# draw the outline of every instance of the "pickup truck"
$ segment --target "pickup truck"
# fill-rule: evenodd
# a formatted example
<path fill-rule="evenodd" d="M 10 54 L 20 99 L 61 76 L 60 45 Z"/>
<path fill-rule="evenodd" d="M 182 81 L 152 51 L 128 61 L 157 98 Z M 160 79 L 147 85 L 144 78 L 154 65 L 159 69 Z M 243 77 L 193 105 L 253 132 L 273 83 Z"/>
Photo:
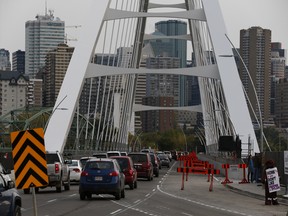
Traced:
<path fill-rule="evenodd" d="M 40 188 L 51 187 L 56 187 L 56 191 L 60 193 L 61 191 L 62 193 L 62 187 L 63 185 L 65 190 L 70 190 L 70 171 L 68 165 L 68 161 L 64 160 L 62 156 L 58 151 L 54 152 L 48 152 L 47 150 L 46 154 L 47 168 L 48 181 L 48 185 Z M 24 193 L 26 194 L 30 193 L 30 188 L 26 189 L 24 189 Z M 35 192 L 39 191 L 39 187 L 35 187 Z"/>

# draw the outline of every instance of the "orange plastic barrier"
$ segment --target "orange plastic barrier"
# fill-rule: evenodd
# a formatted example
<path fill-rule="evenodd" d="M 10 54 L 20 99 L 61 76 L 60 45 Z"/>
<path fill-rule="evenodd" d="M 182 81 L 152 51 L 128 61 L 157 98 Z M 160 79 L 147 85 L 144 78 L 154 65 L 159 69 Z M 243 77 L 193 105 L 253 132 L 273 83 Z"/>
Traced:
<path fill-rule="evenodd" d="M 228 164 L 222 164 L 222 168 L 225 169 L 225 180 L 220 183 L 222 184 L 233 183 L 233 181 L 230 181 L 228 177 L 228 170 L 230 167 L 230 165 Z"/>
<path fill-rule="evenodd" d="M 244 162 L 244 164 L 238 164 L 238 168 L 242 168 L 243 170 L 243 177 L 242 181 L 239 182 L 239 184 L 251 183 L 247 180 L 246 175 L 246 170 L 247 166 Z"/>

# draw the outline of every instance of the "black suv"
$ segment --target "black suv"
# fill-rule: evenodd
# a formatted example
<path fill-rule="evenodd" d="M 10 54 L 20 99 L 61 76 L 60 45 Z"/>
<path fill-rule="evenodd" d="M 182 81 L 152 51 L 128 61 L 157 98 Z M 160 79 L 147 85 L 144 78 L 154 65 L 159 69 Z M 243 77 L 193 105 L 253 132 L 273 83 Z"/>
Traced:
<path fill-rule="evenodd" d="M 14 182 L 12 181 L 6 181 L 4 177 L 4 174 L 0 173 L 0 203 L 9 203 L 9 205 L 0 205 L 0 215 L 7 216 L 13 215 L 14 216 L 21 216 L 21 209 L 22 201 L 20 196 L 18 192 L 14 187 Z"/>

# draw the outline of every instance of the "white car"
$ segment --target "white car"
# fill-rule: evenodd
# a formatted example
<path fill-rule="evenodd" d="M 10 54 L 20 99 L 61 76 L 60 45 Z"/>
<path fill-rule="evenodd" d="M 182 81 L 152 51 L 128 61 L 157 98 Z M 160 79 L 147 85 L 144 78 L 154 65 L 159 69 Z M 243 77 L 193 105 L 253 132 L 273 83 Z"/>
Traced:
<path fill-rule="evenodd" d="M 82 168 L 80 161 L 81 160 L 70 160 L 72 161 L 68 164 L 70 172 L 70 181 L 73 182 L 79 182 L 80 180 L 80 179 Z"/>

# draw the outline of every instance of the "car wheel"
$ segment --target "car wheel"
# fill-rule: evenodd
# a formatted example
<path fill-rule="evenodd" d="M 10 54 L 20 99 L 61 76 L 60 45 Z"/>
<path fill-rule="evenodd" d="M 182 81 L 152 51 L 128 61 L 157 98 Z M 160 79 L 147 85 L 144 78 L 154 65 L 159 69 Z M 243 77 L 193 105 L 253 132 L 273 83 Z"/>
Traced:
<path fill-rule="evenodd" d="M 64 189 L 67 191 L 70 190 L 70 178 L 69 178 L 67 183 L 64 185 Z"/>
<path fill-rule="evenodd" d="M 155 177 L 159 177 L 159 170 L 158 170 L 155 176 Z"/>
<path fill-rule="evenodd" d="M 56 186 L 56 191 L 59 193 L 63 192 L 62 191 L 62 180 L 59 182 L 58 183 Z"/>
<path fill-rule="evenodd" d="M 86 194 L 82 192 L 81 194 L 80 192 L 80 200 L 85 200 Z"/>
<path fill-rule="evenodd" d="M 24 194 L 30 194 L 30 188 L 26 188 L 28 189 L 24 189 Z"/>
<path fill-rule="evenodd" d="M 137 181 L 135 181 L 134 183 L 134 187 L 136 190 L 137 186 Z"/>
<path fill-rule="evenodd" d="M 121 198 L 121 190 L 120 190 L 116 192 L 115 197 L 116 200 L 120 200 Z"/>
<path fill-rule="evenodd" d="M 16 204 L 14 212 L 14 216 L 21 216 L 21 208 L 18 204 L 17 206 Z"/>
<path fill-rule="evenodd" d="M 88 193 L 90 194 L 87 194 L 87 198 L 90 199 L 92 199 L 92 194 Z"/>
<path fill-rule="evenodd" d="M 35 193 L 39 193 L 39 187 L 35 187 Z"/>
<path fill-rule="evenodd" d="M 134 188 L 134 183 L 133 182 L 129 184 L 130 189 L 133 190 Z"/>
<path fill-rule="evenodd" d="M 121 198 L 125 198 L 125 189 L 123 187 L 123 190 L 121 192 Z"/>

